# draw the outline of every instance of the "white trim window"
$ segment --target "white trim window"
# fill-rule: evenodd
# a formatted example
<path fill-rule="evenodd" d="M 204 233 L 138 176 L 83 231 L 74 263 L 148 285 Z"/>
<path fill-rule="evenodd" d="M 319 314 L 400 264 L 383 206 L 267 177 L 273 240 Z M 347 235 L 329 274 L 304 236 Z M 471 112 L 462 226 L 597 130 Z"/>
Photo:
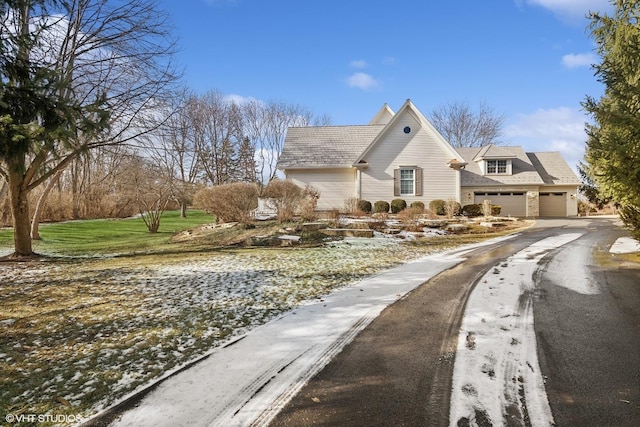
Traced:
<path fill-rule="evenodd" d="M 422 169 L 416 166 L 402 166 L 394 171 L 394 196 L 422 196 L 422 182 L 423 178 Z"/>
<path fill-rule="evenodd" d="M 411 196 L 415 194 L 415 169 L 400 169 L 400 196 Z"/>
<path fill-rule="evenodd" d="M 487 160 L 486 163 L 487 170 L 487 174 L 509 174 L 509 170 L 510 162 L 504 158 L 499 160 Z"/>

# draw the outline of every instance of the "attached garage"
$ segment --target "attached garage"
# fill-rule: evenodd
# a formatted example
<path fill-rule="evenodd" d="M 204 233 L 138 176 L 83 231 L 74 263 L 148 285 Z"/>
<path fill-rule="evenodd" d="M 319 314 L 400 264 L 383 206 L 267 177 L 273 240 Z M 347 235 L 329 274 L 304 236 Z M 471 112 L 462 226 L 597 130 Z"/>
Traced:
<path fill-rule="evenodd" d="M 540 216 L 543 217 L 563 217 L 567 216 L 566 202 L 567 194 L 566 192 L 540 192 L 539 202 Z"/>
<path fill-rule="evenodd" d="M 474 192 L 474 203 L 481 204 L 486 200 L 490 200 L 492 205 L 498 205 L 502 207 L 500 215 L 507 216 L 524 217 L 527 215 L 526 210 L 526 192 Z"/>

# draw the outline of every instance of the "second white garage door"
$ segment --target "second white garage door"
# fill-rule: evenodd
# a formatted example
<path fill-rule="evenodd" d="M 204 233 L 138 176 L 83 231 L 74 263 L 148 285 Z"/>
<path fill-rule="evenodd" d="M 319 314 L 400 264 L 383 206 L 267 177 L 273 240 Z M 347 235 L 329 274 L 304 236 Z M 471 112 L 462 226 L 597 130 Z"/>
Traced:
<path fill-rule="evenodd" d="M 502 207 L 500 215 L 505 216 L 526 217 L 526 198 L 524 192 L 475 192 L 474 197 L 474 203 L 478 204 L 482 204 L 484 200 L 490 200 L 493 205 L 498 205 Z"/>
<path fill-rule="evenodd" d="M 540 217 L 565 217 L 566 215 L 567 193 L 552 193 L 540 192 Z"/>

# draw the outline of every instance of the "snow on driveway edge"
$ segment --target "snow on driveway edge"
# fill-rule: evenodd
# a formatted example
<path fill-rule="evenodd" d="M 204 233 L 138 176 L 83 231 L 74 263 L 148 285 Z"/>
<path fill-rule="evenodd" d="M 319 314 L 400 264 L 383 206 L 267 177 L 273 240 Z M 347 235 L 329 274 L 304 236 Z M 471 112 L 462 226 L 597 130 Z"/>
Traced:
<path fill-rule="evenodd" d="M 481 278 L 469 297 L 461 326 L 455 359 L 450 410 L 450 427 L 466 421 L 470 425 L 517 425 L 550 426 L 555 424 L 547 398 L 537 356 L 533 314 L 533 300 L 535 289 L 533 277 L 539 262 L 548 252 L 581 237 L 585 233 L 569 233 L 542 239 L 497 265 Z"/>

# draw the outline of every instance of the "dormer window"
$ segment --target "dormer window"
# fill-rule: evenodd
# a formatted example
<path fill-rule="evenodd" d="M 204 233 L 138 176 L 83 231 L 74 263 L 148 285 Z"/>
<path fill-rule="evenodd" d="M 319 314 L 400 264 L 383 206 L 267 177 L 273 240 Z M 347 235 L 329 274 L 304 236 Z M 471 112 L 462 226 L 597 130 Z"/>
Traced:
<path fill-rule="evenodd" d="M 510 165 L 508 160 L 486 160 L 487 174 L 508 174 Z"/>

